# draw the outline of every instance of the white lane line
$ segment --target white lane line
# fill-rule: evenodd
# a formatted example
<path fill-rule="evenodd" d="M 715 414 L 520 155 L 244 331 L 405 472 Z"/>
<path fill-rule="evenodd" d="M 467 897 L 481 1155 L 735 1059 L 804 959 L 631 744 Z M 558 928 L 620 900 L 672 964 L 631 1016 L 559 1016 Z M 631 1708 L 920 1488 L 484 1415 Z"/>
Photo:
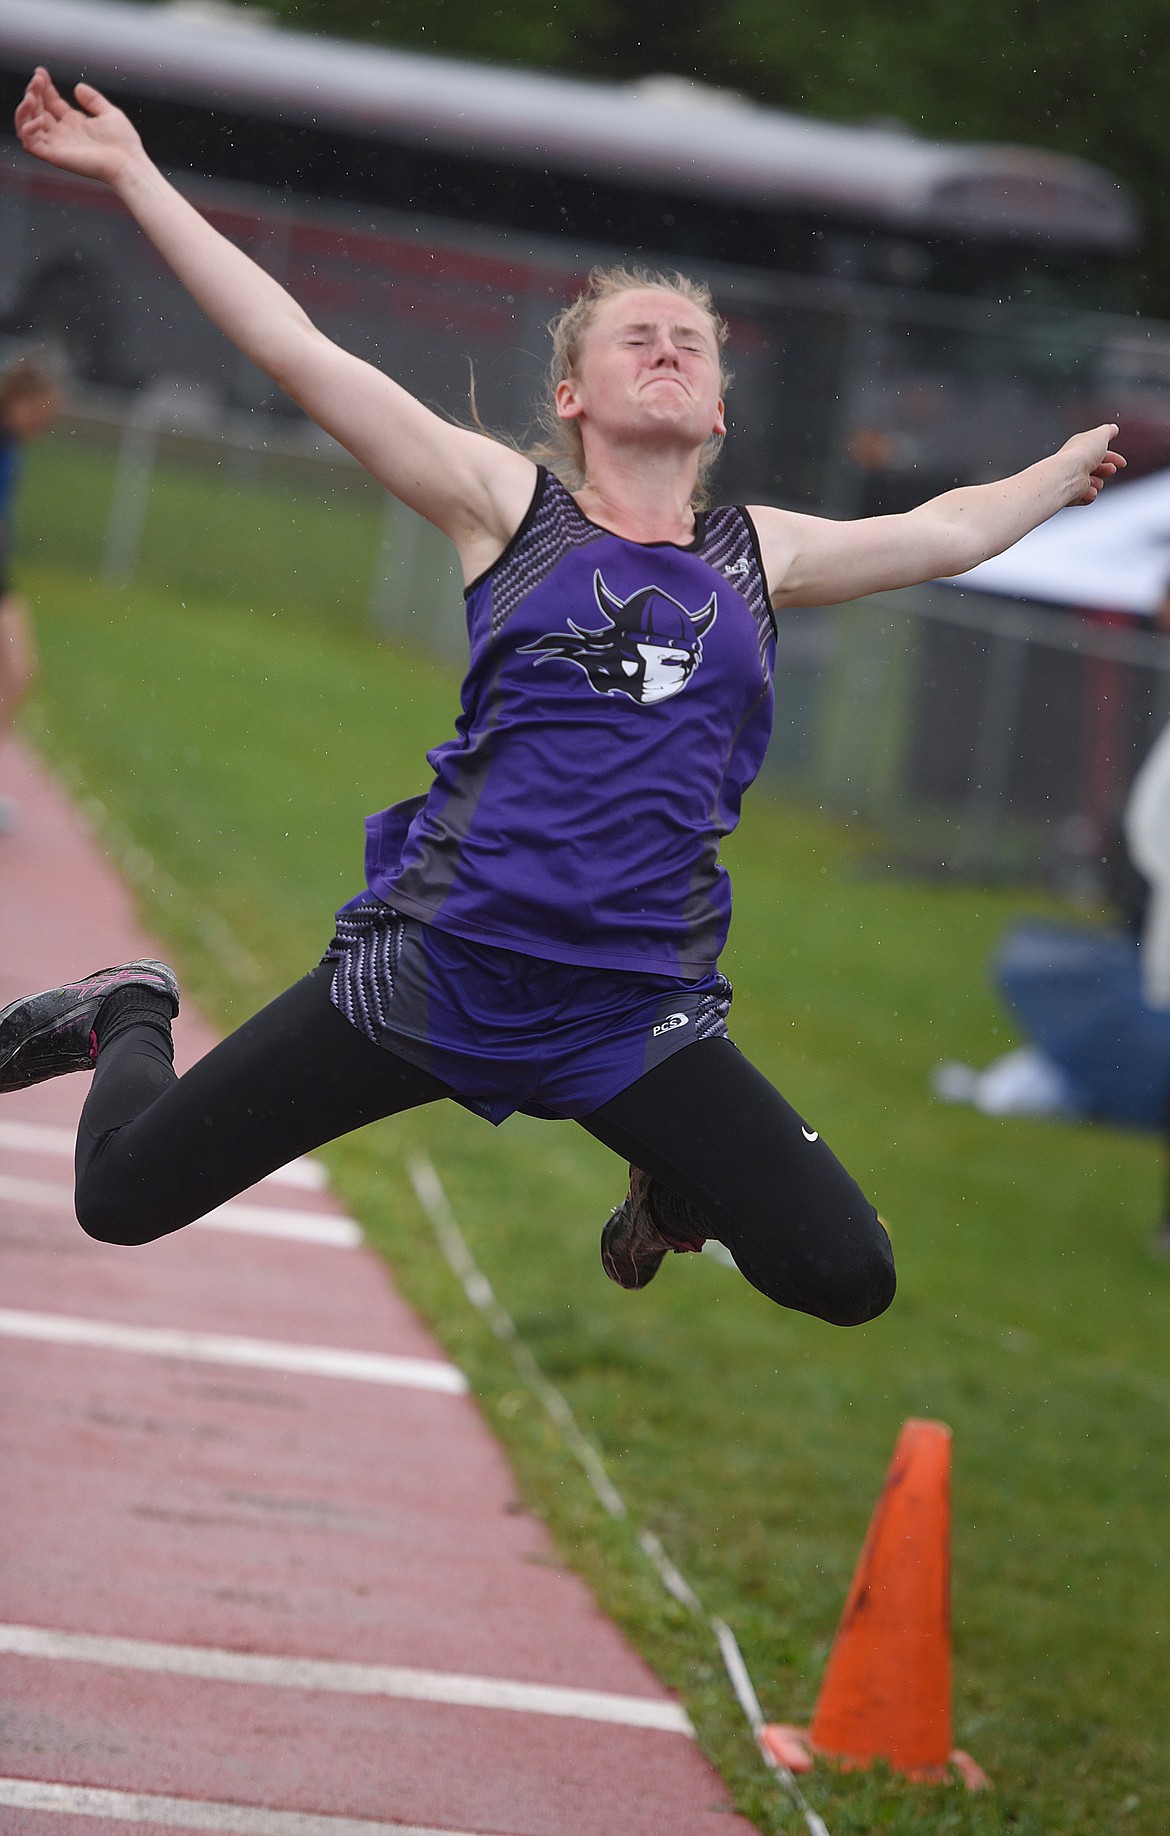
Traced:
<path fill-rule="evenodd" d="M 73 1208 L 73 1191 L 71 1187 L 50 1182 L 7 1175 L 0 1175 L 0 1200 L 26 1205 L 38 1209 L 59 1210 L 63 1209 L 71 1213 Z"/>
<path fill-rule="evenodd" d="M 129 1823 L 146 1823 L 167 1828 L 216 1832 L 224 1836 L 473 1836 L 474 1833 L 380 1821 L 266 1809 L 258 1807 L 11 1778 L 0 1778 L 0 1807 L 94 1817 Z"/>
<path fill-rule="evenodd" d="M 23 1152 L 72 1156 L 77 1131 L 51 1125 L 26 1123 L 0 1119 L 0 1147 Z"/>
<path fill-rule="evenodd" d="M 342 1215 L 255 1205 L 242 1200 L 233 1199 L 195 1221 L 189 1228 L 213 1229 L 349 1248 L 359 1247 L 364 1242 L 361 1227 L 352 1219 Z"/>
<path fill-rule="evenodd" d="M 388 1355 L 179 1330 L 134 1327 L 112 1322 L 0 1308 L 0 1336 L 69 1345 L 83 1345 L 149 1355 L 354 1380 L 457 1394 L 467 1393 L 467 1380 L 455 1365 L 442 1360 Z"/>
<path fill-rule="evenodd" d="M 265 1182 L 294 1188 L 318 1191 L 327 1189 L 329 1183 L 327 1169 L 319 1162 L 307 1157 L 303 1157 L 282 1168 L 277 1169 L 265 1177 Z"/>
<path fill-rule="evenodd" d="M 674 1702 L 563 1686 L 529 1684 L 486 1677 L 409 1668 L 268 1656 L 227 1650 L 71 1633 L 45 1628 L 0 1624 L 0 1653 L 36 1658 L 60 1659 L 224 1682 L 414 1700 L 454 1706 L 504 1710 L 584 1720 L 693 1736 L 693 1728 L 683 1709 Z"/>
<path fill-rule="evenodd" d="M 360 1246 L 364 1238 L 360 1227 L 353 1219 L 337 1214 L 257 1205 L 241 1199 L 231 1199 L 186 1228 L 206 1228 L 349 1248 Z M 74 1197 L 72 1187 L 0 1173 L 0 1200 L 42 1210 L 63 1211 L 72 1217 Z"/>
<path fill-rule="evenodd" d="M 0 1147 L 20 1152 L 61 1155 L 72 1158 L 76 1131 L 52 1125 L 0 1120 Z M 324 1190 L 328 1183 L 328 1175 L 321 1163 L 305 1157 L 267 1175 L 264 1182 L 304 1190 Z"/>

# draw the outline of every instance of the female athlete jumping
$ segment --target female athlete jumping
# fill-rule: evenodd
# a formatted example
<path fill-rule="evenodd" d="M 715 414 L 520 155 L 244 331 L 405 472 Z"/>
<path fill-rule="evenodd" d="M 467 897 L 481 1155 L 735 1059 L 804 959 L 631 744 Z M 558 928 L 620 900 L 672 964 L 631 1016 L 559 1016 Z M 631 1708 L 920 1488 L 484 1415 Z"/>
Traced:
<path fill-rule="evenodd" d="M 867 1321 L 888 1307 L 895 1287 L 891 1249 L 875 1211 L 823 1141 L 728 1040 L 729 986 L 716 966 L 730 920 L 730 889 L 717 854 L 764 755 L 772 716 L 774 609 L 830 603 L 958 572 L 1000 551 L 1065 504 L 1088 503 L 1120 464 L 1109 426 L 1072 438 L 1058 453 L 999 483 L 951 491 L 907 514 L 840 523 L 766 507 L 702 509 L 701 480 L 723 435 L 723 328 L 705 289 L 676 276 L 601 272 L 555 325 L 550 422 L 563 439 L 550 465 L 436 416 L 391 380 L 326 339 L 275 281 L 220 235 L 161 177 L 126 116 L 87 84 L 70 107 L 38 68 L 15 117 L 23 146 L 40 159 L 109 184 L 211 319 L 384 486 L 452 539 L 466 576 L 470 660 L 455 737 L 432 753 L 429 791 L 368 821 L 365 888 L 339 914 L 325 961 L 181 1077 L 172 1072 L 169 1023 L 179 1004 L 176 980 L 163 964 L 133 963 L 15 1003 L 0 1014 L 0 1089 L 94 1067 L 78 1138 L 76 1208 L 84 1229 L 107 1242 L 144 1243 L 183 1226 L 294 1157 L 362 1124 L 444 1096 L 497 1123 L 512 1111 L 575 1119 L 631 1163 L 630 1192 L 602 1231 L 603 1267 L 622 1287 L 643 1287 L 668 1253 L 719 1239 L 751 1283 L 778 1302 L 842 1325 Z"/>

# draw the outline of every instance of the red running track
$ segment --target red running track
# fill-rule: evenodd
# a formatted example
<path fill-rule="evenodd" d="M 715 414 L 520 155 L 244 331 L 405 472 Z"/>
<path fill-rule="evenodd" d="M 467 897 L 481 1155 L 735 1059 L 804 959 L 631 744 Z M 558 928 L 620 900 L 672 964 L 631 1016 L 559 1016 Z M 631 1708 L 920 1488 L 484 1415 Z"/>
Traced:
<path fill-rule="evenodd" d="M 69 1144 L 85 1082 L 72 1076 L 0 1099 L 0 1422 L 5 1500 L 0 1534 L 0 1830 L 7 1836 L 204 1829 L 254 1836 L 431 1836 L 751 1836 L 689 1734 L 684 1713 L 554 1554 L 544 1528 L 519 1506 L 508 1466 L 451 1364 L 395 1291 L 379 1258 L 350 1242 L 340 1205 L 303 1165 L 247 1194 L 245 1209 L 138 1250 L 92 1244 L 71 1218 Z M 29 755 L 11 744 L 0 759 L 0 791 L 20 804 L 20 828 L 0 839 L 0 1003 L 121 959 L 160 953 L 138 925 L 126 890 L 66 800 Z M 181 1064 L 207 1049 L 213 1034 L 188 1006 L 175 1029 Z M 325 1230 L 329 1242 L 253 1233 L 258 1222 L 280 1232 Z"/>

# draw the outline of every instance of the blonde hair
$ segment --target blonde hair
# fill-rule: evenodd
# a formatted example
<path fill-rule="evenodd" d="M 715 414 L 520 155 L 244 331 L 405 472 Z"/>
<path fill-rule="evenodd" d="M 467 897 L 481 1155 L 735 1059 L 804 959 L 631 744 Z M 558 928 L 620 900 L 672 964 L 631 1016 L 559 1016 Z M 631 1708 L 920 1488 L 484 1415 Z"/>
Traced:
<path fill-rule="evenodd" d="M 725 394 L 733 378 L 721 355 L 728 338 L 728 325 L 715 308 L 709 286 L 679 273 L 616 265 L 591 269 L 585 289 L 548 323 L 553 346 L 543 399 L 538 403 L 536 419 L 544 437 L 536 443 L 520 446 L 527 456 L 548 466 L 570 490 L 580 489 L 586 478 L 584 449 L 578 422 L 562 420 L 556 410 L 556 389 L 561 382 L 577 375 L 583 339 L 602 304 L 624 292 L 646 289 L 673 293 L 699 309 L 708 318 L 720 358 L 720 393 Z M 692 496 L 692 508 L 703 509 L 709 501 L 705 485 L 722 447 L 722 436 L 711 434 L 701 450 L 697 484 Z M 478 431 L 498 439 L 481 422 L 476 404 L 473 371 L 471 385 L 471 414 Z"/>
<path fill-rule="evenodd" d="M 584 337 L 602 305 L 624 292 L 648 289 L 675 294 L 700 310 L 709 321 L 720 359 L 720 393 L 725 393 L 733 377 L 721 358 L 728 336 L 728 326 L 715 307 L 709 287 L 676 271 L 670 273 L 621 265 L 592 268 L 585 289 L 548 324 L 553 343 L 545 396 L 537 414 L 545 439 L 529 455 L 548 464 L 571 490 L 585 483 L 585 456 L 578 422 L 562 420 L 556 412 L 556 390 L 559 383 L 577 375 Z M 709 499 L 704 485 L 721 451 L 722 436 L 713 434 L 703 443 L 698 476 L 692 507 L 703 508 Z"/>

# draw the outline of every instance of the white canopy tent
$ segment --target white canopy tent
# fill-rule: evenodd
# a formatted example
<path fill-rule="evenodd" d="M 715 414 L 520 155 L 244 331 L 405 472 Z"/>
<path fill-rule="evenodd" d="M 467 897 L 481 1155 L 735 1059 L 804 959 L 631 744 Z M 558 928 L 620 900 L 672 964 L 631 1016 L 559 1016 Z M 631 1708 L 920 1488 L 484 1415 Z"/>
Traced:
<path fill-rule="evenodd" d="M 1108 485 L 1093 505 L 1064 509 L 1002 554 L 949 581 L 960 588 L 1078 608 L 1126 612 L 1141 617 L 1151 617 L 1170 591 L 1170 473 L 1169 469 L 1132 483 Z"/>

